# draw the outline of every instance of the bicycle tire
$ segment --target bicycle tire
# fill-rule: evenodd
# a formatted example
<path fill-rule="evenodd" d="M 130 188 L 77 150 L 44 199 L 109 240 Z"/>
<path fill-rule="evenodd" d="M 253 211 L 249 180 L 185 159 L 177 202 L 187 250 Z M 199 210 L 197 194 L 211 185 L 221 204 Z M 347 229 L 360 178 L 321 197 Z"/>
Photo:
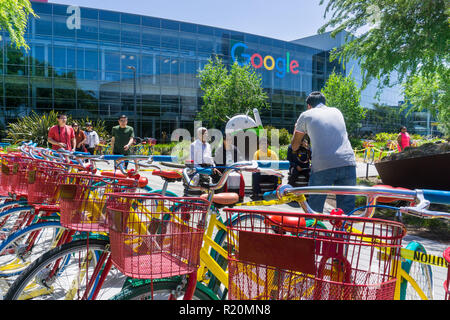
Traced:
<path fill-rule="evenodd" d="M 81 261 L 73 261 L 81 253 L 86 253 L 88 245 L 91 252 L 109 252 L 109 241 L 104 240 L 90 239 L 88 244 L 86 240 L 79 240 L 70 242 L 55 248 L 47 252 L 34 262 L 23 272 L 19 276 L 14 282 L 4 296 L 4 300 L 16 300 L 26 298 L 35 298 L 51 300 L 58 300 L 65 297 L 68 289 L 67 284 L 72 285 L 75 278 L 71 277 L 70 279 L 67 277 L 71 276 L 70 272 L 77 271 Z M 105 297 L 114 296 L 116 292 L 110 293 L 108 289 L 115 291 L 117 286 L 114 283 L 116 276 L 110 271 L 106 280 L 101 287 L 99 297 Z M 58 270 L 57 277 L 51 278 L 44 277 L 48 271 L 48 266 L 61 259 L 63 259 L 62 267 Z M 37 297 L 23 296 L 24 288 L 28 290 L 25 294 L 32 294 L 29 288 L 34 288 L 45 291 L 49 288 L 53 288 L 57 285 L 61 285 L 58 290 L 52 290 L 56 295 L 50 295 L 48 291 L 36 296 Z M 73 296 L 74 300 L 83 296 L 83 285 Z M 92 258 L 92 268 L 96 264 L 97 260 Z M 109 287 L 110 281 L 112 281 L 112 288 Z M 35 278 L 41 283 L 35 283 Z M 123 275 L 123 279 L 118 279 L 123 281 L 125 277 Z M 76 277 L 80 276 L 76 273 Z"/>
<path fill-rule="evenodd" d="M 155 300 L 167 300 L 177 288 L 181 281 L 181 277 L 177 276 L 177 277 L 161 279 L 155 279 L 152 284 L 149 280 L 141 280 L 141 284 L 137 284 L 139 281 L 135 281 L 134 285 L 127 286 L 117 295 L 112 298 L 112 300 L 151 300 L 151 293 L 153 289 L 153 298 L 166 298 L 164 299 L 152 299 Z M 218 300 L 214 293 L 198 282 L 192 300 Z"/>
<path fill-rule="evenodd" d="M 14 207 L 0 212 L 0 223 L 1 227 L 0 232 L 0 240 L 4 240 L 12 233 L 13 233 L 21 228 L 17 224 L 17 220 L 20 216 L 22 212 L 32 211 L 33 207 L 27 205 Z"/>
<path fill-rule="evenodd" d="M 36 259 L 47 251 L 51 249 L 50 245 L 54 241 L 57 234 L 57 228 L 61 231 L 65 229 L 58 221 L 51 221 L 47 222 L 39 222 L 18 230 L 10 235 L 0 244 L 0 277 L 11 277 L 19 274 Z M 19 241 L 26 241 L 28 236 L 32 233 L 38 231 L 39 231 L 39 235 L 31 249 L 31 251 L 25 249 L 25 245 Z M 50 233 L 42 232 L 44 229 L 51 232 Z M 21 263 L 14 263 L 19 259 Z"/>
<path fill-rule="evenodd" d="M 401 265 L 402 269 L 406 272 L 416 281 L 419 286 L 424 292 L 428 299 L 433 299 L 433 291 L 432 270 L 430 265 L 423 264 L 415 261 L 409 260 L 405 260 Z M 420 297 L 416 291 L 410 283 L 404 279 L 402 279 L 400 289 L 400 300 L 420 300 Z M 415 241 L 411 241 L 406 247 L 406 249 L 414 251 L 418 251 L 422 253 L 426 254 L 426 250 L 423 245 Z"/>

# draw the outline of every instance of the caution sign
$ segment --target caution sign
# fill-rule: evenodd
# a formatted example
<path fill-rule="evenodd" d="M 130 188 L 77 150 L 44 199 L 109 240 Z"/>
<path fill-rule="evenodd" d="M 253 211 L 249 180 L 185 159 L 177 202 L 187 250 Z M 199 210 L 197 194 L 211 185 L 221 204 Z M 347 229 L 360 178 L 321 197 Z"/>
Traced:
<path fill-rule="evenodd" d="M 443 256 L 438 256 L 430 254 L 427 254 L 417 251 L 410 250 L 403 248 L 401 250 L 401 255 L 403 258 L 425 264 L 441 267 L 448 268 L 448 264 L 444 258 Z"/>

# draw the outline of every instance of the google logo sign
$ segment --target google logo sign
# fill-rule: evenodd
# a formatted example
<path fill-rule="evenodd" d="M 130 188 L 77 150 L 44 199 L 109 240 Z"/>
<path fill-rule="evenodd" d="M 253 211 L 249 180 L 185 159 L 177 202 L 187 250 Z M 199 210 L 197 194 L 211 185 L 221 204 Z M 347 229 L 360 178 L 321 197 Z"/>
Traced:
<path fill-rule="evenodd" d="M 281 57 L 275 58 L 269 55 L 262 57 L 262 55 L 258 53 L 254 53 L 251 55 L 244 51 L 249 47 L 245 44 L 240 42 L 233 45 L 231 51 L 231 55 L 233 62 L 237 62 L 241 66 L 246 65 L 250 63 L 256 70 L 264 66 L 265 69 L 269 71 L 275 69 L 277 70 L 276 76 L 280 78 L 284 77 L 286 73 L 298 74 L 299 72 L 298 68 L 299 64 L 297 60 L 290 59 L 290 53 L 286 51 L 286 57 Z M 236 56 L 238 48 L 242 48 L 244 52 Z M 244 62 L 240 61 L 244 60 Z"/>

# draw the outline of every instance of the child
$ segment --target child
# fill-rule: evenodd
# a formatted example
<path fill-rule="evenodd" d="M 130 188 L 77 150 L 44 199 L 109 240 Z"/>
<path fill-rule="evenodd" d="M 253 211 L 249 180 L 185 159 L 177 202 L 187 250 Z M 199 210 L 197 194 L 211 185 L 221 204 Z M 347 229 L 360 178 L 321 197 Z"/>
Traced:
<path fill-rule="evenodd" d="M 289 145 L 287 153 L 287 159 L 290 163 L 288 182 L 290 185 L 295 186 L 295 183 L 300 175 L 305 176 L 306 180 L 309 181 L 310 172 L 310 168 L 311 152 L 309 148 L 308 140 L 304 137 L 300 146 L 296 153 L 293 153 L 291 144 Z"/>

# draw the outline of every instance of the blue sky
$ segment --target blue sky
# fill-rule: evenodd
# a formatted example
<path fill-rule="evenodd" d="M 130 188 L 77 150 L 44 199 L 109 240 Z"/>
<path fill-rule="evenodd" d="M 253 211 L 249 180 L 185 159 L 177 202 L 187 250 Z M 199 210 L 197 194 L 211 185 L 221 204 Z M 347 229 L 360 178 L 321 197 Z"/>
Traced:
<path fill-rule="evenodd" d="M 49 0 L 49 2 L 76 5 L 152 16 L 218 27 L 260 35 L 288 41 L 317 34 L 317 30 L 325 23 L 324 17 L 325 5 L 319 5 L 320 0 L 278 0 L 274 1 L 248 0 L 230 0 L 224 1 L 210 0 L 89 0 Z"/>

